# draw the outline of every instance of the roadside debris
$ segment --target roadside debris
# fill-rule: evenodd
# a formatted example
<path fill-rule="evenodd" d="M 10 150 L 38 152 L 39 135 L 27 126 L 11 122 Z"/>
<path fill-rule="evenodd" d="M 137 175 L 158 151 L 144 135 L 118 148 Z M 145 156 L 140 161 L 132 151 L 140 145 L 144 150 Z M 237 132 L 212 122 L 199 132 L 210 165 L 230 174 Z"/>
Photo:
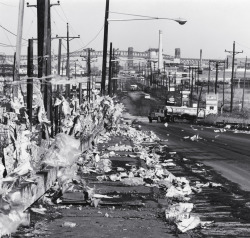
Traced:
<path fill-rule="evenodd" d="M 76 227 L 76 223 L 72 222 L 69 222 L 67 221 L 65 222 L 60 226 L 64 227 L 68 227 L 72 228 Z"/>

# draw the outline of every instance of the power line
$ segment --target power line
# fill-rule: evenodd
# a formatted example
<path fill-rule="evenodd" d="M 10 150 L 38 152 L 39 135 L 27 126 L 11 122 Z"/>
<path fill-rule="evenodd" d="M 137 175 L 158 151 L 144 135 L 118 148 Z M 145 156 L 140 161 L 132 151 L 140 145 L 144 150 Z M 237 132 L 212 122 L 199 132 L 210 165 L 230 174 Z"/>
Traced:
<path fill-rule="evenodd" d="M 66 23 L 67 21 L 66 22 L 64 18 L 63 20 L 63 18 L 58 12 L 56 9 L 57 8 L 52 9 L 55 10 L 55 11 L 57 14 L 62 20 L 62 21 Z"/>
<path fill-rule="evenodd" d="M 248 47 L 240 43 L 236 42 L 237 44 L 241 46 L 250 50 L 250 47 Z"/>
<path fill-rule="evenodd" d="M 72 52 L 70 53 L 73 53 L 84 49 L 85 48 L 95 40 L 99 35 L 103 29 L 104 28 L 104 24 L 102 27 L 93 39 L 86 44 L 86 45 L 79 49 Z"/>
<path fill-rule="evenodd" d="M 15 36 L 18 36 L 6 28 L 1 25 L 0 26 L 0 27 L 11 34 Z M 27 41 L 29 40 L 27 40 L 23 38 L 22 37 L 23 40 Z"/>
<path fill-rule="evenodd" d="M 85 44 L 80 37 L 79 39 L 78 37 L 78 42 L 81 42 L 80 46 L 81 45 L 85 45 Z M 76 32 L 71 24 L 69 24 L 70 27 L 73 32 L 73 33 L 77 35 Z"/>
<path fill-rule="evenodd" d="M 1 2 L 0 3 L 1 4 L 7 6 L 13 7 L 17 7 L 18 6 L 11 5 Z"/>
<path fill-rule="evenodd" d="M 60 8 L 62 11 L 64 16 L 67 21 L 68 22 L 69 22 L 67 17 L 61 5 L 60 4 Z"/>

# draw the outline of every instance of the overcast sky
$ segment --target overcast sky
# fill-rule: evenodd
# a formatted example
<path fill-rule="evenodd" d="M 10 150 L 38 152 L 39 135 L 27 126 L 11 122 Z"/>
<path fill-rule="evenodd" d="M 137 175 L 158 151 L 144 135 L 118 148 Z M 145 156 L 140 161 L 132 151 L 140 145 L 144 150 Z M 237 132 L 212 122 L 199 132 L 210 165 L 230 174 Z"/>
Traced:
<path fill-rule="evenodd" d="M 226 56 L 225 49 L 229 50 L 233 50 L 233 41 L 236 41 L 236 51 L 244 50 L 244 53 L 239 55 L 241 57 L 250 56 L 250 0 L 110 0 L 110 11 L 133 14 L 157 17 L 178 18 L 183 18 L 187 20 L 186 25 L 180 25 L 173 21 L 165 20 L 109 22 L 109 42 L 111 41 L 114 47 L 124 51 L 133 46 L 135 51 L 145 51 L 150 48 L 158 48 L 159 30 L 163 31 L 163 53 L 173 55 L 175 48 L 181 48 L 181 57 L 188 57 L 199 58 L 200 49 L 203 49 L 203 58 L 213 58 L 224 59 Z M 90 47 L 96 50 L 102 50 L 103 44 L 103 31 L 105 8 L 106 0 L 60 0 L 60 6 L 53 6 L 51 10 L 52 22 L 52 35 L 66 36 L 66 23 L 69 22 L 70 28 L 70 36 L 75 36 L 80 35 L 81 39 L 75 39 L 70 42 L 70 51 Z M 16 34 L 17 30 L 18 12 L 19 0 L 0 0 L 0 25 L 3 27 Z M 23 38 L 27 39 L 32 37 L 36 38 L 37 31 L 36 8 L 27 8 L 25 3 L 36 4 L 36 0 L 25 1 Z M 11 34 L 2 28 L 0 28 L 0 51 L 9 54 L 13 54 L 15 50 L 16 38 Z M 136 18 L 110 13 L 109 19 L 120 18 Z M 57 55 L 58 40 L 53 40 L 53 50 Z M 26 48 L 27 42 L 23 41 L 24 45 L 23 53 L 26 53 Z M 12 47 L 3 47 L 2 44 L 15 45 Z M 56 3 L 56 0 L 51 0 L 51 3 Z M 66 41 L 64 45 L 66 48 Z"/>

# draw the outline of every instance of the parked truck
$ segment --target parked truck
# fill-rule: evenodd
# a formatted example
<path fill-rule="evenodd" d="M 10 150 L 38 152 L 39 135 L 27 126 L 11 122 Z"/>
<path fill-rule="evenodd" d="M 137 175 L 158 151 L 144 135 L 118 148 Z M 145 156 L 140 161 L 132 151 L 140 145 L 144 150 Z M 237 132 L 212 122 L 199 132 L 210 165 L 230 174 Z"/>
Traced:
<path fill-rule="evenodd" d="M 189 107 L 181 106 L 183 107 L 173 106 L 165 106 L 151 112 L 150 112 L 148 116 L 149 122 L 151 122 L 154 120 L 156 120 L 158 122 L 172 121 L 174 122 L 179 119 L 194 120 L 198 119 L 197 118 L 197 108 L 191 107 L 193 108 Z M 206 115 L 206 109 L 204 108 L 199 108 L 198 111 L 198 118 L 204 118 Z"/>
<path fill-rule="evenodd" d="M 199 108 L 198 111 L 198 116 L 197 113 L 197 108 L 195 107 L 189 107 L 181 106 L 183 107 L 173 106 L 165 106 L 164 114 L 166 122 L 167 121 L 171 121 L 175 122 L 178 119 L 183 119 L 190 120 L 192 121 L 197 119 L 198 118 L 205 118 L 206 114 L 206 112 L 205 108 Z"/>
<path fill-rule="evenodd" d="M 158 109 L 157 109 L 149 113 L 148 117 L 149 119 L 149 121 L 151 124 L 153 120 L 156 120 L 158 122 L 164 122 L 165 120 L 164 108 L 160 108 Z"/>

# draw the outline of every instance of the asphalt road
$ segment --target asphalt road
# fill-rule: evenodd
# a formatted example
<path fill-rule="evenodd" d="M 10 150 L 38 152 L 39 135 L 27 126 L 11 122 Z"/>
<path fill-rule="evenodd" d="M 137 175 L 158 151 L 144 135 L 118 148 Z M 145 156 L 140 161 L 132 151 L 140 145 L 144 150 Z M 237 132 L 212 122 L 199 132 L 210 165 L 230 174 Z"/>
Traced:
<path fill-rule="evenodd" d="M 160 138 L 165 140 L 168 139 L 168 146 L 174 151 L 178 152 L 183 158 L 194 159 L 203 163 L 213 168 L 217 172 L 218 172 L 224 177 L 240 186 L 244 191 L 250 191 L 250 134 L 238 133 L 228 130 L 224 132 L 218 132 L 218 128 L 193 125 L 185 123 L 169 123 L 166 128 L 163 123 L 156 123 L 158 122 L 149 123 L 144 113 L 144 117 L 135 117 L 140 120 L 143 121 L 144 129 L 154 131 Z M 150 104 L 148 100 L 146 100 L 142 97 L 138 97 L 142 92 L 132 92 L 124 103 L 129 113 L 133 115 L 138 116 L 139 107 L 144 107 L 144 111 L 147 111 L 146 107 Z M 199 136 L 199 139 L 193 141 L 189 138 L 197 135 Z"/>
<path fill-rule="evenodd" d="M 168 123 L 167 127 L 162 123 L 148 123 L 144 122 L 145 129 L 154 131 L 160 138 L 165 140 L 168 139 L 168 146 L 182 156 L 188 159 L 194 159 L 203 163 L 211 167 L 218 172 L 224 177 L 231 181 L 240 185 L 243 190 L 250 191 L 250 134 L 239 133 L 235 133 L 229 130 L 222 132 L 217 128 L 211 127 L 199 126 L 181 123 Z M 195 136 L 200 139 L 192 138 Z"/>

